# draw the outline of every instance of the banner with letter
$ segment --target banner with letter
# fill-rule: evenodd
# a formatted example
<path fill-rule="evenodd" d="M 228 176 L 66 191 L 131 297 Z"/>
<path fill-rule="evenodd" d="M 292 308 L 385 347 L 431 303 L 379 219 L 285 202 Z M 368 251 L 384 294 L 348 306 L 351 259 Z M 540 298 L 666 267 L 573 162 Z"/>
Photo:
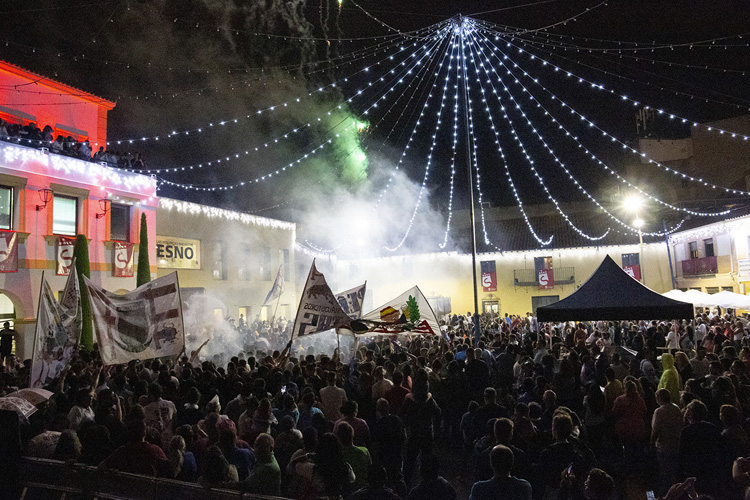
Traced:
<path fill-rule="evenodd" d="M 314 259 L 301 297 L 299 306 L 293 327 L 292 336 L 305 336 L 329 330 L 348 325 L 351 320 L 344 311 L 328 285 L 323 274 L 317 271 Z"/>
<path fill-rule="evenodd" d="M 359 319 L 362 315 L 362 309 L 366 288 L 366 282 L 363 284 L 335 295 L 336 299 L 345 313 L 352 319 Z"/>
<path fill-rule="evenodd" d="M 366 335 L 381 334 L 385 335 L 398 334 L 417 334 L 434 335 L 440 332 L 439 324 L 434 312 L 418 286 L 414 287 L 378 308 L 365 315 L 359 320 L 352 321 L 352 328 L 357 335 Z"/>
<path fill-rule="evenodd" d="M 156 236 L 157 267 L 161 268 L 178 269 L 200 269 L 200 240 L 196 240 L 167 236 Z"/>
<path fill-rule="evenodd" d="M 283 265 L 284 264 L 280 265 L 275 279 L 271 289 L 268 293 L 264 301 L 263 306 L 272 301 L 280 297 L 283 293 L 285 289 L 285 284 L 283 272 Z"/>
<path fill-rule="evenodd" d="M 176 356 L 183 350 L 185 338 L 180 294 L 177 273 L 173 272 L 143 285 L 126 295 L 116 295 L 100 288 L 84 277 L 90 296 L 93 321 L 103 365 L 127 363 L 132 360 Z"/>
<path fill-rule="evenodd" d="M 481 271 L 481 280 L 484 293 L 485 292 L 497 292 L 496 261 L 480 261 Z"/>
<path fill-rule="evenodd" d="M 69 275 L 71 264 L 72 266 L 75 239 L 62 236 L 59 236 L 57 242 L 57 254 L 56 263 L 57 275 Z"/>
<path fill-rule="evenodd" d="M 17 243 L 18 239 L 16 231 L 0 231 L 0 273 L 18 272 L 18 247 Z"/>
<path fill-rule="evenodd" d="M 30 388 L 40 388 L 48 385 L 55 380 L 69 363 L 78 345 L 81 332 L 82 318 L 80 285 L 74 263 L 72 261 L 61 302 L 57 301 L 46 279 L 42 276 L 42 282 L 37 317 L 30 381 Z"/>
<path fill-rule="evenodd" d="M 114 241 L 113 267 L 113 276 L 118 277 L 134 277 L 134 244 L 129 242 Z"/>
<path fill-rule="evenodd" d="M 623 266 L 623 270 L 632 277 L 638 281 L 641 281 L 641 272 L 640 265 L 631 265 L 627 266 Z"/>
<path fill-rule="evenodd" d="M 554 288 L 554 273 L 553 269 L 541 269 L 538 273 L 538 281 L 540 290 L 548 290 Z"/>

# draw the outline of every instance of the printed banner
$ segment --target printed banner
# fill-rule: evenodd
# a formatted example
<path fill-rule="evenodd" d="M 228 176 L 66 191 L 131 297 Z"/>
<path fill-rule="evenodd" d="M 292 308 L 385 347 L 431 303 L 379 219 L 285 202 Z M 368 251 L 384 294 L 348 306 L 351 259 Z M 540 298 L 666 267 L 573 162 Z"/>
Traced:
<path fill-rule="evenodd" d="M 364 284 L 353 288 L 335 295 L 336 299 L 345 313 L 352 319 L 360 319 L 362 315 L 362 309 L 366 288 L 366 281 Z"/>
<path fill-rule="evenodd" d="M 553 269 L 541 269 L 538 273 L 538 281 L 540 290 L 546 290 L 554 288 L 554 273 Z"/>
<path fill-rule="evenodd" d="M 30 381 L 30 387 L 37 388 L 47 386 L 55 380 L 69 363 L 78 345 L 81 332 L 82 319 L 80 286 L 74 262 L 71 261 L 70 270 L 61 302 L 57 301 L 46 279 L 43 276 L 38 309 Z"/>
<path fill-rule="evenodd" d="M 75 239 L 62 236 L 59 236 L 57 243 L 57 257 L 56 261 L 57 275 L 69 275 L 71 264 L 72 266 Z"/>
<path fill-rule="evenodd" d="M 346 325 L 351 321 L 340 305 L 327 283 L 323 274 L 317 271 L 314 259 L 303 290 L 293 329 L 292 336 L 304 336 L 322 332 Z"/>
<path fill-rule="evenodd" d="M 118 277 L 134 277 L 134 244 L 129 242 L 114 241 L 113 268 L 113 276 Z"/>
<path fill-rule="evenodd" d="M 481 280 L 484 293 L 485 292 L 497 292 L 496 261 L 480 261 L 481 269 Z"/>
<path fill-rule="evenodd" d="M 640 282 L 641 280 L 641 272 L 640 265 L 632 265 L 630 266 L 623 266 L 623 270 L 628 274 L 635 279 Z"/>
<path fill-rule="evenodd" d="M 371 312 L 363 316 L 361 320 L 352 322 L 352 328 L 357 335 L 389 334 L 419 334 L 434 335 L 440 332 L 439 324 L 434 312 L 417 285 L 411 289 Z"/>
<path fill-rule="evenodd" d="M 84 277 L 90 296 L 93 321 L 102 360 L 105 365 L 126 363 L 132 360 L 165 357 L 173 357 L 181 353 L 184 347 L 184 326 L 177 272 L 154 280 L 125 295 L 116 295 L 100 288 Z"/>
<path fill-rule="evenodd" d="M 283 273 L 283 263 L 279 268 L 275 279 L 271 289 L 268 293 L 264 301 L 263 306 L 272 301 L 280 297 L 283 293 L 285 289 L 285 283 Z"/>
<path fill-rule="evenodd" d="M 0 273 L 18 272 L 18 247 L 17 242 L 18 240 L 16 231 L 0 231 Z"/>

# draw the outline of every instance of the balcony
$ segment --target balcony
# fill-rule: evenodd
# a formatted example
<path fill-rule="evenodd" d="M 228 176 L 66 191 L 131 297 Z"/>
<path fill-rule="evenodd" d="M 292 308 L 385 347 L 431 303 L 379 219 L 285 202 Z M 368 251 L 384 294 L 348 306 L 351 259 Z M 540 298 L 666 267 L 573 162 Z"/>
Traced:
<path fill-rule="evenodd" d="M 717 274 L 719 271 L 718 261 L 716 256 L 710 256 L 712 257 L 694 258 L 696 259 L 685 260 L 681 261 L 682 273 L 683 277 L 691 277 L 711 275 Z"/>
<path fill-rule="evenodd" d="M 535 269 L 514 269 L 514 286 L 539 286 L 538 279 Z M 553 269 L 554 275 L 554 284 L 557 285 L 571 284 L 575 283 L 575 267 L 558 267 Z"/>

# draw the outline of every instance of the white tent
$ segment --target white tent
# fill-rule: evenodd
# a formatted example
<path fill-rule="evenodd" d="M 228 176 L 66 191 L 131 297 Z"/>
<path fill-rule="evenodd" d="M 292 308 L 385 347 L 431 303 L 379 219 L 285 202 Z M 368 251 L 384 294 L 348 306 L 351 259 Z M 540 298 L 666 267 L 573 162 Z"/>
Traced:
<path fill-rule="evenodd" d="M 677 289 L 674 289 L 669 291 L 662 294 L 664 296 L 671 299 L 686 302 L 690 302 L 685 297 L 685 292 L 682 291 Z"/>
<path fill-rule="evenodd" d="M 711 296 L 719 307 L 726 308 L 750 310 L 750 296 L 739 294 L 725 290 Z"/>
<path fill-rule="evenodd" d="M 678 300 L 680 300 L 691 303 L 697 307 L 712 307 L 716 306 L 716 301 L 714 300 L 712 295 L 695 290 L 689 290 L 683 293 L 683 298 Z"/>

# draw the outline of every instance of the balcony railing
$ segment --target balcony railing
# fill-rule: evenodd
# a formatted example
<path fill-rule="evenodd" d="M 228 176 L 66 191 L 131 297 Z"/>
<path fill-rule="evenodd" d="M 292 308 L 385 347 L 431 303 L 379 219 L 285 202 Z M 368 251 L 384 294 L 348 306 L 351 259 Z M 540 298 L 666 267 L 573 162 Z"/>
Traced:
<path fill-rule="evenodd" d="M 718 263 L 716 255 L 709 257 L 705 257 L 681 261 L 682 271 L 683 276 L 693 276 L 710 275 L 718 273 Z"/>
<path fill-rule="evenodd" d="M 514 269 L 514 286 L 539 286 L 538 277 L 534 269 Z M 571 284 L 575 283 L 575 267 L 558 267 L 553 269 L 554 279 L 554 284 L 558 285 Z"/>

